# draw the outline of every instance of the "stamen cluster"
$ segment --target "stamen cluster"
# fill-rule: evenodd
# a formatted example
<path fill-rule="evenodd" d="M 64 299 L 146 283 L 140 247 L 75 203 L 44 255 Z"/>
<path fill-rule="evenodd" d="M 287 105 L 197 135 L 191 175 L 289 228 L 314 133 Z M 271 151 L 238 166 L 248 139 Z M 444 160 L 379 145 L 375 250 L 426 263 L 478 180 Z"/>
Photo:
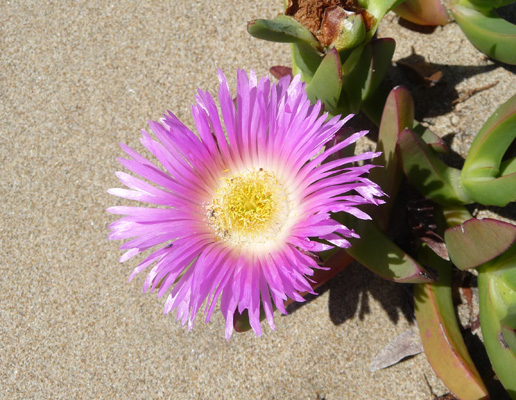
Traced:
<path fill-rule="evenodd" d="M 222 240 L 241 245 L 256 243 L 263 243 L 274 239 L 283 226 L 288 214 L 287 195 L 281 184 L 273 172 L 258 168 L 260 169 L 247 171 L 223 178 L 221 186 L 217 190 L 212 201 L 207 207 L 209 217 L 218 237 Z"/>

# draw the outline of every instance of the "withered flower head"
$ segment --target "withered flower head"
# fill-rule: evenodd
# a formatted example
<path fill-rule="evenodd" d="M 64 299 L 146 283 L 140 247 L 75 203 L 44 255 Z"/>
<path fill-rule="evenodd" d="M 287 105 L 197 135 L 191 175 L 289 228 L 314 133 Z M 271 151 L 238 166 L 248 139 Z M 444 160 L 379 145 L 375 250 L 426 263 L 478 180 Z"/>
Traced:
<path fill-rule="evenodd" d="M 357 0 L 289 0 L 285 14 L 291 16 L 302 25 L 309 29 L 321 44 L 325 47 L 334 47 L 340 50 L 354 47 L 363 41 L 366 32 L 370 30 L 374 26 L 375 18 L 365 9 L 358 5 Z"/>

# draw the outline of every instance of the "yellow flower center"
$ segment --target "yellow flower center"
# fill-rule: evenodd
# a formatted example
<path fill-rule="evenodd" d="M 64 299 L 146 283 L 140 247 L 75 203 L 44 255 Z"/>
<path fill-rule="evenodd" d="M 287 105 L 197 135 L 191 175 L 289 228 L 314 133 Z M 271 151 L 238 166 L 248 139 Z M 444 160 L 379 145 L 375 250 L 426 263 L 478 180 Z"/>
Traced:
<path fill-rule="evenodd" d="M 211 202 L 207 207 L 210 222 L 219 238 L 240 245 L 247 245 L 263 243 L 274 240 L 284 225 L 289 213 L 287 194 L 283 186 L 274 173 L 261 168 L 257 170 L 251 170 L 236 174 L 229 177 L 224 177 Z"/>

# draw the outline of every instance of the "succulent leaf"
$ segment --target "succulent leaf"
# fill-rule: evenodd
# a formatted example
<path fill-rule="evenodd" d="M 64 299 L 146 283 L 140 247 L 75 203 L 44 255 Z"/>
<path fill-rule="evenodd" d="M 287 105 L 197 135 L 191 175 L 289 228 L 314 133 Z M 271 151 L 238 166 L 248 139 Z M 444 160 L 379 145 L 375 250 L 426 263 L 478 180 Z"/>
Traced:
<path fill-rule="evenodd" d="M 516 400 L 516 381 L 515 377 L 516 365 L 516 352 L 514 348 L 514 318 L 516 303 L 516 244 L 513 244 L 504 254 L 485 264 L 479 268 L 478 284 L 479 290 L 480 320 L 484 342 L 489 358 L 498 378 L 512 398 Z"/>
<path fill-rule="evenodd" d="M 473 217 L 465 207 L 461 206 L 446 206 L 442 208 L 442 212 L 445 220 L 448 227 L 453 227 L 462 224 Z"/>
<path fill-rule="evenodd" d="M 501 176 L 505 176 L 510 175 L 516 172 L 516 157 L 513 158 L 505 161 L 503 161 L 500 165 L 500 174 Z"/>
<path fill-rule="evenodd" d="M 409 129 L 405 129 L 399 136 L 397 146 L 398 155 L 402 162 L 402 166 L 405 173 L 410 182 L 426 197 L 442 205 L 458 205 L 468 203 L 468 199 L 462 191 L 459 184 L 460 170 L 448 166 L 441 161 L 433 151 L 416 133 Z"/>
<path fill-rule="evenodd" d="M 322 49 L 320 44 L 311 32 L 292 17 L 285 15 L 279 15 L 275 18 L 270 20 L 266 19 L 259 19 L 248 22 L 247 27 L 248 32 L 254 37 L 265 40 L 278 42 L 291 43 L 293 63 L 293 74 L 301 73 L 304 81 L 309 82 L 314 74 L 322 59 Z"/>
<path fill-rule="evenodd" d="M 325 110 L 334 113 L 337 109 L 338 103 L 342 87 L 341 63 L 338 53 L 335 49 L 331 49 L 327 54 L 317 69 L 311 81 L 306 87 L 306 91 L 309 99 L 313 102 L 320 100 L 325 105 Z"/>
<path fill-rule="evenodd" d="M 311 46 L 315 49 L 320 49 L 320 44 L 309 30 L 298 22 L 293 18 L 289 16 L 280 14 L 275 19 L 257 19 L 248 22 L 247 27 L 248 32 L 254 37 L 265 40 L 277 42 L 296 43 Z"/>
<path fill-rule="evenodd" d="M 490 205 L 503 207 L 507 205 L 508 203 L 516 201 L 516 173 L 511 174 L 494 179 L 482 178 L 471 179 L 464 183 L 463 188 L 469 197 L 474 201 L 484 205 Z"/>
<path fill-rule="evenodd" d="M 446 25 L 451 19 L 446 8 L 441 0 L 407 0 L 393 10 L 397 14 L 404 19 L 419 25 L 429 26 Z"/>
<path fill-rule="evenodd" d="M 413 128 L 414 132 L 418 133 L 426 144 L 430 146 L 435 152 L 439 153 L 444 154 L 448 153 L 449 149 L 445 143 L 440 137 L 430 130 L 422 125 L 416 122 Z"/>
<path fill-rule="evenodd" d="M 453 4 L 450 10 L 457 23 L 470 42 L 481 51 L 493 59 L 512 65 L 516 65 L 516 33 L 516 26 L 500 17 L 492 7 L 483 11 L 467 7 L 460 4 Z"/>
<path fill-rule="evenodd" d="M 508 310 L 507 314 L 501 321 L 501 331 L 503 338 L 504 342 L 508 345 L 512 352 L 516 354 L 516 303 L 510 306 Z"/>
<path fill-rule="evenodd" d="M 516 0 L 459 0 L 458 3 L 467 7 L 479 9 L 489 10 L 494 8 L 494 9 L 498 8 L 514 3 Z"/>
<path fill-rule="evenodd" d="M 309 83 L 314 75 L 322 60 L 322 58 L 318 53 L 314 51 L 312 47 L 294 43 L 291 44 L 292 62 L 292 71 L 293 75 L 301 74 L 302 80 L 307 83 Z"/>
<path fill-rule="evenodd" d="M 452 265 L 435 254 L 423 244 L 418 259 L 421 263 L 430 265 L 438 271 L 439 279 L 435 282 L 416 285 L 414 289 L 415 307 L 415 313 L 425 353 L 434 370 L 451 392 L 461 399 L 485 399 L 489 398 L 487 390 L 466 348 L 456 317 L 452 299 L 451 276 Z"/>
<path fill-rule="evenodd" d="M 463 174 L 467 177 L 471 176 L 486 177 L 496 176 L 502 158 L 510 144 L 516 139 L 516 94 L 503 104 L 492 114 L 479 131 L 472 144 L 463 169 Z"/>
<path fill-rule="evenodd" d="M 376 90 L 385 76 L 388 68 L 391 64 L 391 60 L 394 53 L 395 43 L 393 39 L 387 38 L 383 38 L 372 41 L 367 45 L 358 47 L 352 51 L 342 66 L 343 90 L 349 103 L 349 108 L 351 112 L 358 112 L 363 101 L 372 95 Z"/>
<path fill-rule="evenodd" d="M 458 268 L 463 270 L 477 267 L 497 257 L 508 249 L 516 240 L 516 226 L 502 221 L 487 218 L 482 220 L 473 218 L 461 224 L 450 228 L 445 231 L 444 239 L 451 259 Z"/>
<path fill-rule="evenodd" d="M 346 249 L 347 253 L 367 268 L 385 279 L 397 282 L 410 283 L 432 282 L 435 278 L 432 273 L 427 270 L 416 261 L 397 246 L 377 227 L 373 221 L 358 220 L 355 218 L 343 215 L 338 218 L 349 228 L 354 229 L 356 233 L 360 236 L 360 239 L 347 239 L 351 242 L 351 247 Z"/>
<path fill-rule="evenodd" d="M 373 94 L 377 89 L 385 77 L 388 69 L 391 65 L 395 49 L 395 41 L 391 38 L 379 38 L 381 39 L 376 39 L 370 42 L 372 53 L 371 65 L 368 74 L 368 78 L 366 82 L 365 89 L 362 94 L 362 99 L 364 100 Z"/>
<path fill-rule="evenodd" d="M 487 120 L 475 138 L 472 144 L 461 173 L 461 183 L 468 196 L 478 202 L 487 205 L 503 206 L 512 201 L 516 201 L 516 161 L 512 159 L 502 163 L 502 159 L 508 148 L 516 138 L 516 94 L 497 109 L 493 115 Z"/>
<path fill-rule="evenodd" d="M 368 11 L 375 19 L 370 29 L 367 33 L 367 38 L 369 39 L 373 37 L 376 32 L 379 23 L 384 16 L 390 11 L 396 7 L 405 0 L 357 0 L 357 3 Z"/>
<path fill-rule="evenodd" d="M 412 97 L 409 90 L 403 87 L 399 86 L 391 90 L 385 104 L 380 125 L 376 151 L 381 152 L 381 156 L 375 159 L 373 163 L 384 167 L 373 169 L 370 174 L 370 179 L 379 185 L 388 196 L 385 203 L 381 208 L 375 207 L 371 207 L 367 209 L 368 214 L 374 219 L 381 230 L 385 230 L 388 225 L 390 213 L 394 201 L 401 181 L 402 173 L 396 152 L 396 144 L 399 133 L 406 128 L 414 126 L 414 105 Z"/>

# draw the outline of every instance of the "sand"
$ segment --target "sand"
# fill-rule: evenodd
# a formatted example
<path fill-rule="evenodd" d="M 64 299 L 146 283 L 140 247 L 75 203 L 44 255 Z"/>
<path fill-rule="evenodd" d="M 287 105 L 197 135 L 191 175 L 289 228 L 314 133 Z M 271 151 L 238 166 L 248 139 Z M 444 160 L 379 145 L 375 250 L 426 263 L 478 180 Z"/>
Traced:
<path fill-rule="evenodd" d="M 9 399 L 382 399 L 432 399 L 425 376 L 437 395 L 447 392 L 422 354 L 375 373 L 368 372 L 371 360 L 398 334 L 414 327 L 405 286 L 383 281 L 356 263 L 323 288 L 322 294 L 285 317 L 276 316 L 277 332 L 266 327 L 260 339 L 252 333 L 236 334 L 228 343 L 224 338 L 224 320 L 218 312 L 208 325 L 199 320 L 192 332 L 182 328 L 172 315 L 163 316 L 164 298 L 141 293 L 144 275 L 125 283 L 136 262 L 118 264 L 118 243 L 107 241 L 107 225 L 116 218 L 104 212 L 107 207 L 123 203 L 105 192 L 119 185 L 113 172 L 120 169 L 115 158 L 122 156 L 119 141 L 139 149 L 139 130 L 169 109 L 190 126 L 189 108 L 198 87 L 214 92 L 217 87 L 216 69 L 221 67 L 234 87 L 236 68 L 254 69 L 258 75 L 266 74 L 270 65 L 289 64 L 289 46 L 256 40 L 246 33 L 246 21 L 259 17 L 274 17 L 280 10 L 282 1 L 183 1 L 47 2 L 13 1 L 0 3 L 0 118 L 1 122 L 0 166 L 0 398 Z M 381 24 L 380 35 L 394 37 L 398 43 L 395 60 L 409 55 L 412 48 L 433 63 L 444 64 L 444 96 L 433 87 L 434 108 L 423 108 L 420 113 L 439 135 L 449 137 L 458 154 L 464 154 L 473 135 L 496 106 L 515 93 L 514 69 L 489 61 L 469 44 L 455 24 L 438 29 L 432 34 L 415 33 L 398 24 L 398 18 L 392 15 Z M 450 109 L 450 91 L 460 92 L 499 80 L 499 84 Z M 402 78 L 393 71 L 394 80 Z"/>

